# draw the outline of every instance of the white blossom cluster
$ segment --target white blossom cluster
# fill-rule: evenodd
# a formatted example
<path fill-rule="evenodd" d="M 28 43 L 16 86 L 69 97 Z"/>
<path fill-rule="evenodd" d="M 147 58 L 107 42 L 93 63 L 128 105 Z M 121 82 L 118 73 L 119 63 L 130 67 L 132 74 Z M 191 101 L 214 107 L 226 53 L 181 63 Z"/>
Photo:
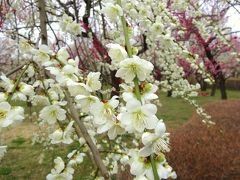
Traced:
<path fill-rule="evenodd" d="M 32 64 L 25 68 L 25 76 L 34 73 L 38 74 L 36 67 L 37 65 L 50 74 L 51 79 L 38 79 L 31 85 L 20 82 L 14 85 L 14 83 L 4 75 L 1 76 L 2 80 L 2 86 L 6 90 L 6 94 L 2 93 L 2 118 L 3 126 L 7 126 L 13 123 L 12 121 L 18 121 L 23 119 L 23 109 L 19 107 L 12 108 L 9 103 L 5 101 L 8 93 L 12 94 L 11 99 L 14 100 L 31 102 L 35 106 L 43 106 L 39 113 L 39 124 L 52 127 L 52 131 L 48 137 L 51 144 L 71 144 L 76 140 L 74 126 L 75 121 L 69 116 L 68 104 L 65 98 L 66 90 L 74 98 L 78 112 L 80 116 L 85 116 L 84 121 L 90 135 L 97 147 L 102 148 L 102 145 L 98 143 L 96 135 L 106 133 L 109 139 L 113 140 L 129 132 L 133 138 L 133 142 L 137 138 L 136 145 L 142 143 L 143 147 L 139 149 L 128 149 L 126 144 L 125 150 L 121 150 L 124 156 L 119 156 L 118 160 L 131 165 L 131 172 L 138 178 L 142 177 L 149 178 L 153 177 L 152 171 L 145 172 L 145 169 L 137 169 L 132 165 L 136 158 L 129 152 L 134 151 L 139 151 L 138 157 L 146 160 L 150 155 L 154 155 L 157 167 L 160 167 L 159 176 L 166 177 L 175 176 L 165 159 L 158 160 L 157 156 L 162 154 L 162 152 L 169 151 L 169 142 L 164 123 L 156 117 L 157 107 L 149 101 L 159 98 L 156 94 L 157 86 L 146 81 L 153 69 L 152 63 L 137 56 L 128 57 L 126 52 L 120 45 L 108 44 L 109 54 L 115 63 L 117 71 L 116 76 L 126 81 L 122 85 L 123 91 L 121 96 L 114 96 L 107 100 L 99 98 L 96 93 L 101 90 L 102 86 L 99 72 L 89 72 L 86 78 L 83 78 L 83 74 L 78 70 L 76 60 L 70 59 L 66 49 L 60 49 L 56 54 L 46 46 L 42 46 L 38 49 L 31 51 L 24 49 L 24 52 L 31 53 L 33 57 Z M 54 160 L 55 166 L 47 177 L 47 179 L 53 179 L 60 178 L 71 179 L 74 171 L 72 167 L 72 159 L 66 165 L 59 156 Z M 104 163 L 111 169 L 110 173 L 117 173 L 117 161 L 110 160 L 117 157 L 111 153 Z M 140 98 L 137 99 L 136 88 L 139 87 Z M 120 151 L 119 145 L 114 147 Z M 122 144 L 119 139 L 117 143 Z M 26 48 L 31 46 L 22 46 Z M 33 72 L 31 68 L 35 68 Z M 133 85 L 137 83 L 137 87 Z"/>
<path fill-rule="evenodd" d="M 60 26 L 62 29 L 62 31 L 67 32 L 71 34 L 77 36 L 75 35 L 80 35 L 81 33 L 81 25 L 72 20 L 72 17 L 67 16 L 69 15 L 64 14 L 60 22 Z"/>
<path fill-rule="evenodd" d="M 58 157 L 54 159 L 54 167 L 51 171 L 51 173 L 47 175 L 46 179 L 49 180 L 53 180 L 60 179 L 69 180 L 73 179 L 74 169 L 73 167 L 77 165 L 82 163 L 85 155 L 84 153 L 80 153 L 79 151 L 75 150 L 73 151 L 67 155 L 68 161 L 67 163 L 64 162 L 61 157 Z"/>
<path fill-rule="evenodd" d="M 130 1 L 126 0 L 126 1 L 123 5 L 131 19 L 133 24 L 139 24 L 138 28 L 139 33 L 143 34 L 147 37 L 146 42 L 149 47 L 146 53 L 146 57 L 150 56 L 154 57 L 151 60 L 155 66 L 160 68 L 162 77 L 160 84 L 161 90 L 166 91 L 170 91 L 173 97 L 179 96 L 185 99 L 191 104 L 196 104 L 195 108 L 200 107 L 195 102 L 191 102 L 191 97 L 199 95 L 197 91 L 201 88 L 199 84 L 190 84 L 188 80 L 184 77 L 185 75 L 183 68 L 178 65 L 178 58 L 182 57 L 188 62 L 190 63 L 192 68 L 197 72 L 204 78 L 205 82 L 211 83 L 213 81 L 211 77 L 208 73 L 205 73 L 205 68 L 202 63 L 197 64 L 198 56 L 189 52 L 186 45 L 180 42 L 177 42 L 172 35 L 175 29 L 180 29 L 182 28 L 177 18 L 172 15 L 172 10 L 179 11 L 186 10 L 187 13 L 192 10 L 191 7 L 187 7 L 186 1 L 174 1 L 171 8 L 168 7 L 168 1 L 155 1 L 151 0 L 142 2 L 141 4 L 137 1 Z M 203 113 L 204 110 L 201 108 L 203 111 L 196 111 L 204 118 L 203 122 L 208 122 L 209 117 L 205 112 Z M 197 16 L 201 12 L 199 10 L 192 12 L 191 16 Z M 205 27 L 203 24 L 201 27 Z M 180 33 L 184 31 L 179 31 Z M 138 17 L 137 19 L 134 17 Z"/>
<path fill-rule="evenodd" d="M 188 60 L 194 68 L 200 71 L 202 67 L 196 66 L 196 59 L 187 49 L 184 44 L 176 42 L 172 36 L 172 32 L 180 26 L 176 17 L 172 16 L 172 10 L 167 8 L 167 0 L 160 1 L 150 0 L 145 1 L 129 0 L 105 1 L 101 11 L 113 26 L 117 25 L 122 30 L 116 29 L 112 33 L 115 40 L 107 43 L 108 54 L 111 59 L 111 64 L 101 62 L 97 66 L 98 72 L 83 72 L 78 68 L 79 58 L 71 58 L 66 48 L 61 48 L 56 52 L 46 45 L 41 45 L 36 49 L 26 41 L 22 40 L 19 45 L 22 53 L 31 60 L 23 67 L 22 72 L 15 82 L 2 74 L 0 86 L 5 92 L 0 94 L 0 127 L 7 127 L 24 119 L 24 108 L 17 106 L 11 106 L 11 101 L 20 101 L 27 102 L 40 109 L 38 113 L 38 124 L 49 131 L 45 140 L 36 136 L 34 141 L 49 142 L 45 145 L 70 144 L 77 141 L 79 148 L 67 155 L 67 163 L 60 157 L 55 158 L 54 167 L 46 178 L 50 180 L 59 179 L 73 179 L 74 167 L 83 162 L 83 158 L 87 155 L 91 158 L 97 152 L 92 152 L 91 146 L 96 146 L 100 153 L 104 153 L 103 163 L 107 168 L 110 175 L 117 174 L 120 166 L 122 170 L 129 164 L 131 174 L 138 180 L 152 180 L 156 178 L 160 179 L 177 178 L 176 174 L 172 168 L 167 162 L 164 153 L 170 151 L 169 138 L 164 121 L 157 116 L 158 86 L 163 90 L 172 92 L 172 96 L 180 96 L 196 107 L 198 113 L 204 116 L 206 123 L 210 118 L 203 109 L 197 105 L 195 101 L 191 101 L 189 97 L 196 96 L 199 85 L 190 84 L 184 77 L 184 71 L 177 63 L 177 57 L 183 57 Z M 113 88 L 103 83 L 100 71 L 103 67 L 109 75 L 112 70 L 116 71 L 115 76 L 121 80 L 119 95 L 110 95 Z M 60 23 L 62 31 L 69 33 L 75 37 L 81 34 L 80 24 L 64 13 Z M 148 50 L 141 56 L 137 55 L 138 49 L 133 46 L 137 43 L 134 37 L 145 34 Z M 155 67 L 159 67 L 164 80 L 159 82 L 155 81 L 152 75 Z M 187 4 L 182 1 L 176 1 L 173 5 L 175 10 L 180 11 L 186 8 Z M 0 146 L 0 160 L 6 150 L 6 146 Z M 34 82 L 28 83 L 22 81 L 25 76 L 30 79 L 34 79 Z M 130 28 L 131 23 L 136 29 Z M 82 130 L 84 125 L 86 132 Z"/>

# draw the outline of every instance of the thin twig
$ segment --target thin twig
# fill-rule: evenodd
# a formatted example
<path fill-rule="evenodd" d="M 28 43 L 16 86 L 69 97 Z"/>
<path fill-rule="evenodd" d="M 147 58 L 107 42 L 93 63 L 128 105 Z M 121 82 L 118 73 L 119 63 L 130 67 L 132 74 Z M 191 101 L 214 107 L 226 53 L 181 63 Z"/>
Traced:
<path fill-rule="evenodd" d="M 22 69 L 25 65 L 25 64 L 21 65 L 20 65 L 15 68 L 9 72 L 7 73 L 6 74 L 7 77 Z"/>

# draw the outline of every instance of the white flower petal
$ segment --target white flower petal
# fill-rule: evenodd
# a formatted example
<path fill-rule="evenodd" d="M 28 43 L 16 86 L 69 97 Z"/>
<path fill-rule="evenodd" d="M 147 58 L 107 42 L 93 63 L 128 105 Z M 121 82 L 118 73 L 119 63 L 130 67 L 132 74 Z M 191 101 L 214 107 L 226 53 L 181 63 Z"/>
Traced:
<path fill-rule="evenodd" d="M 144 134 L 143 132 L 142 138 L 142 142 L 144 145 L 148 145 L 152 143 L 156 138 L 157 136 L 154 134 L 149 132 L 145 132 Z"/>
<path fill-rule="evenodd" d="M 144 147 L 140 149 L 139 154 L 139 156 L 145 157 L 150 156 L 153 152 L 152 147 L 150 146 L 144 146 Z"/>
<path fill-rule="evenodd" d="M 161 121 L 160 120 L 157 124 L 156 129 L 155 127 L 155 132 L 158 136 L 162 136 L 166 131 L 166 127 L 164 123 Z"/>

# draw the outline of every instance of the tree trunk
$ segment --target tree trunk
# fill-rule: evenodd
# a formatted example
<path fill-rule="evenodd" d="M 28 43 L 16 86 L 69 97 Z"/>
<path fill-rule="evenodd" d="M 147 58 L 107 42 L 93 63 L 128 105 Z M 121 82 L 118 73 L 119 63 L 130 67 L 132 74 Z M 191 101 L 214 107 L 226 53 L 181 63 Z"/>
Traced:
<path fill-rule="evenodd" d="M 121 79 L 116 77 L 115 74 L 116 74 L 116 70 L 112 71 L 110 73 L 112 84 L 112 85 L 114 88 L 115 89 L 111 92 L 111 96 L 117 95 L 118 96 L 119 96 L 120 88 L 120 86 L 119 86 L 121 83 Z"/>
<path fill-rule="evenodd" d="M 207 84 L 204 80 L 203 78 L 201 81 L 201 91 L 206 91 L 207 89 Z"/>
<path fill-rule="evenodd" d="M 40 20 L 40 25 L 41 33 L 40 31 L 41 39 L 41 43 L 47 45 L 48 43 L 47 27 L 46 25 L 47 23 L 47 16 L 45 8 L 46 7 L 45 0 L 38 0 L 39 15 L 40 17 L 39 16 Z"/>
<path fill-rule="evenodd" d="M 219 86 L 221 94 L 221 99 L 227 99 L 227 95 L 225 83 L 225 80 L 222 74 L 221 74 L 219 78 Z"/>
<path fill-rule="evenodd" d="M 167 97 L 171 97 L 172 95 L 172 90 L 169 90 L 167 93 Z"/>
<path fill-rule="evenodd" d="M 211 91 L 211 96 L 215 96 L 217 86 L 215 82 L 212 86 Z"/>

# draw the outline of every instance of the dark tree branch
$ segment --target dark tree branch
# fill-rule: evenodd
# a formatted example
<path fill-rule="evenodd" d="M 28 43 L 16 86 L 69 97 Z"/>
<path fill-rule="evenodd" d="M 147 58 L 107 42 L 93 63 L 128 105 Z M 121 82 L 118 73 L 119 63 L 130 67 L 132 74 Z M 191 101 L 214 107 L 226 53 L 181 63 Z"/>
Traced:
<path fill-rule="evenodd" d="M 147 38 L 145 34 L 143 34 L 142 37 L 143 37 L 143 41 L 142 46 L 143 46 L 141 50 L 138 50 L 140 51 L 136 54 L 139 55 L 143 53 L 148 50 L 148 46 L 146 41 L 146 37 Z"/>

